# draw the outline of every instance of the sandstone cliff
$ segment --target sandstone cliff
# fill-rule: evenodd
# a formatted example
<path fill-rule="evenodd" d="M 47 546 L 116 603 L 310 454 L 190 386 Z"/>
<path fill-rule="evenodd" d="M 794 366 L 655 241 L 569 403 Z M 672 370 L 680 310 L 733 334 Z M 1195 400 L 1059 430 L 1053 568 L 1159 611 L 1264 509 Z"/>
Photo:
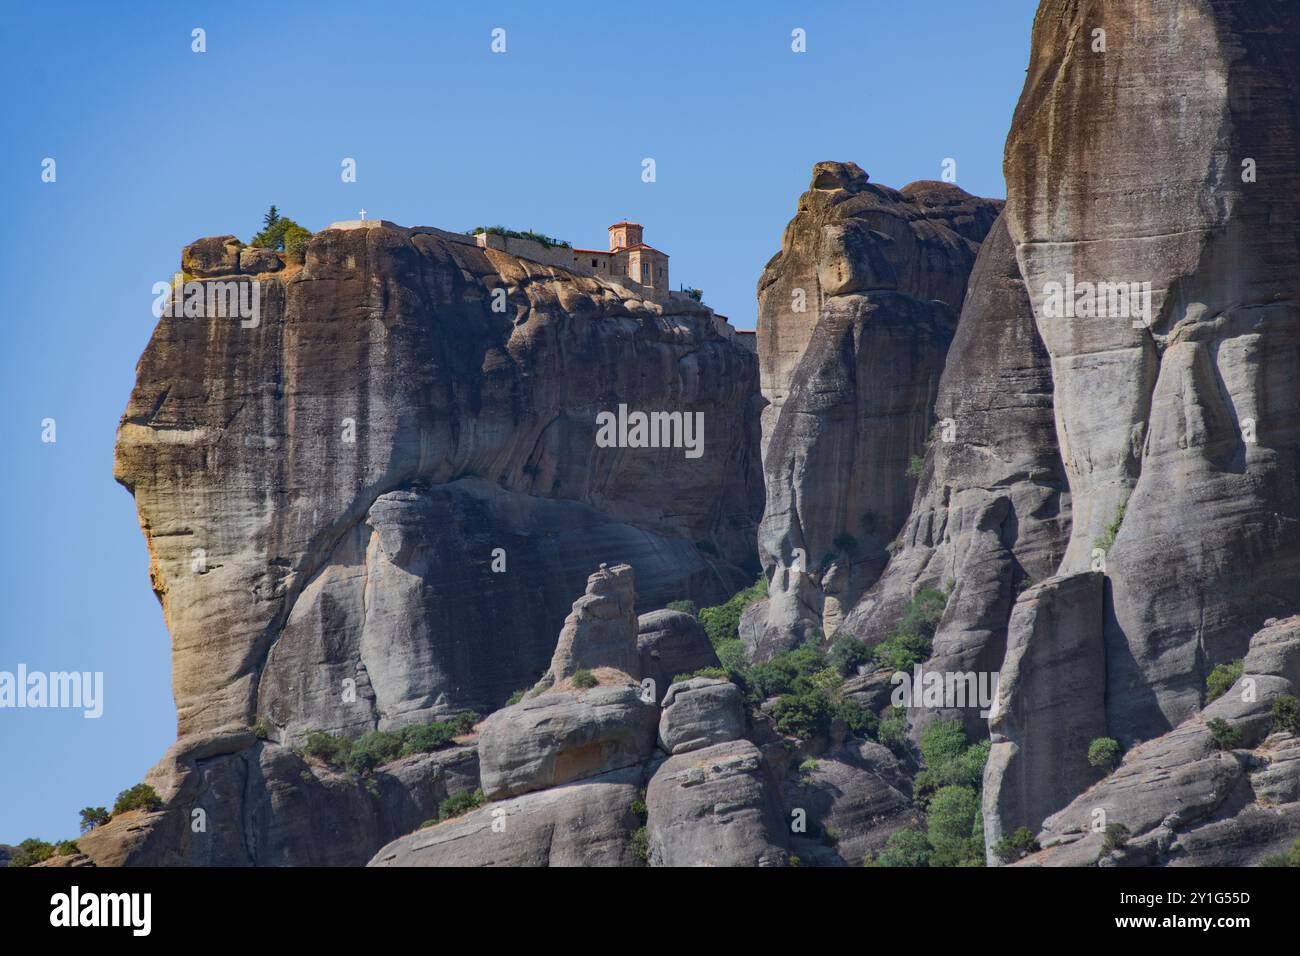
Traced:
<path fill-rule="evenodd" d="M 910 458 L 923 450 L 932 421 L 934 398 L 978 248 L 996 217 L 1000 202 L 974 198 L 955 186 L 932 182 L 913 183 L 900 191 L 877 185 L 854 163 L 817 163 L 811 183 L 759 282 L 758 338 L 762 391 L 769 403 L 762 413 L 766 505 L 758 542 L 769 581 L 769 601 L 747 624 L 752 652 L 761 659 L 817 631 L 829 635 L 879 574 L 887 558 L 886 550 L 907 517 L 915 482 L 908 474 Z"/>

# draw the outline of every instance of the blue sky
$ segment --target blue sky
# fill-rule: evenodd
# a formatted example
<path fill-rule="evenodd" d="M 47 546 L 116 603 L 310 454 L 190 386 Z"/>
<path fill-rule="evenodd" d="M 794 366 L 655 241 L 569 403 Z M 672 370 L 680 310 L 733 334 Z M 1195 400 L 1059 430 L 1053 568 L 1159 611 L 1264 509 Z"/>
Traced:
<path fill-rule="evenodd" d="M 535 229 L 582 246 L 604 246 L 606 225 L 626 217 L 645 224 L 646 241 L 670 254 L 672 283 L 703 288 L 705 301 L 741 327 L 754 326 L 754 286 L 818 160 L 854 160 L 884 185 L 938 178 L 945 157 L 957 160 L 957 184 L 978 195 L 1003 196 L 1002 145 L 1026 68 L 1034 0 L 817 3 L 282 3 L 266 6 L 219 3 L 42 3 L 0 11 L 0 72 L 8 95 L 0 117 L 0 170 L 7 226 L 0 230 L 0 264 L 4 293 L 0 498 L 9 508 L 0 560 L 0 669 L 103 671 L 104 715 L 90 721 L 74 710 L 0 710 L 0 842 L 74 836 L 80 806 L 111 804 L 117 792 L 139 781 L 175 737 L 169 639 L 147 578 L 147 555 L 130 496 L 112 481 L 113 436 L 153 323 L 151 286 L 175 271 L 181 246 L 200 236 L 232 233 L 248 240 L 270 202 L 312 230 L 367 210 L 370 217 L 458 230 L 492 224 Z M 206 29 L 207 53 L 191 52 L 191 30 Z M 340 181 L 343 158 L 357 161 L 357 183 Z M 506 53 L 491 53 L 491 30 L 506 30 Z M 790 51 L 794 28 L 806 30 L 807 53 Z M 56 182 L 40 181 L 44 158 L 56 159 Z M 645 157 L 656 160 L 656 183 L 640 179 Z M 56 443 L 40 440 L 45 418 L 56 420 Z"/>

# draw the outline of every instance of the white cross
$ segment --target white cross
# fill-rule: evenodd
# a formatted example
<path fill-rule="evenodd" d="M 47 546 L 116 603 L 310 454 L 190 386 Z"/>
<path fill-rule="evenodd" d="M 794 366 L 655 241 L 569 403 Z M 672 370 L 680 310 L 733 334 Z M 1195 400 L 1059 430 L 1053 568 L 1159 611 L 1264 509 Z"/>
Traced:
<path fill-rule="evenodd" d="M 366 217 L 366 211 L 363 207 L 360 211 L 360 216 L 362 221 L 364 221 Z"/>

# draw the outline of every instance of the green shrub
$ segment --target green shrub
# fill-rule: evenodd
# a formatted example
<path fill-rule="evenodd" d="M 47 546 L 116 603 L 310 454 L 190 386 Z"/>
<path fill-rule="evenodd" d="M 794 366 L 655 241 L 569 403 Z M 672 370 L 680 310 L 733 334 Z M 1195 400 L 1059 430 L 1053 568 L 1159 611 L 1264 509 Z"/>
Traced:
<path fill-rule="evenodd" d="M 770 661 L 756 664 L 745 672 L 745 681 L 757 701 L 780 695 L 805 693 L 816 689 L 811 679 L 817 673 L 825 670 L 828 665 L 825 655 L 813 644 L 805 644 L 798 648 L 777 655 Z"/>
<path fill-rule="evenodd" d="M 571 678 L 571 685 L 578 689 L 589 689 L 596 686 L 599 682 L 589 669 L 580 669 L 573 674 Z"/>
<path fill-rule="evenodd" d="M 1216 665 L 1206 679 L 1207 703 L 1217 699 L 1227 693 L 1240 677 L 1243 671 L 1244 660 L 1239 660 L 1228 663 Z"/>
<path fill-rule="evenodd" d="M 140 783 L 119 793 L 112 810 L 113 815 L 140 809 L 155 811 L 162 807 L 162 801 L 152 786 L 146 783 Z"/>
<path fill-rule="evenodd" d="M 526 689 L 520 689 L 511 694 L 506 700 L 503 706 L 506 707 L 512 706 L 518 703 L 523 699 L 527 692 Z"/>
<path fill-rule="evenodd" d="M 856 671 L 859 666 L 868 663 L 871 659 L 871 652 L 862 641 L 848 634 L 840 634 L 833 639 L 827 656 L 830 663 L 842 674 L 849 675 Z"/>
<path fill-rule="evenodd" d="M 923 457 L 918 455 L 911 455 L 906 472 L 907 477 L 914 479 L 919 479 L 922 475 L 924 471 L 925 461 Z"/>
<path fill-rule="evenodd" d="M 884 711 L 880 718 L 877 731 L 877 738 L 880 743 L 896 753 L 900 753 L 905 749 L 908 732 L 908 720 L 906 708 L 895 708 L 891 706 Z"/>
<path fill-rule="evenodd" d="M 1214 740 L 1215 745 L 1221 750 L 1232 750 L 1241 743 L 1242 737 L 1241 731 L 1229 724 L 1223 718 L 1213 718 L 1206 722 L 1206 726 Z"/>
<path fill-rule="evenodd" d="M 400 733 L 385 731 L 372 731 L 358 738 L 352 745 L 346 760 L 347 769 L 363 776 L 367 775 L 379 766 L 397 759 L 401 754 L 403 739 Z"/>
<path fill-rule="evenodd" d="M 816 772 L 820 766 L 815 758 L 809 757 L 803 760 L 800 764 L 799 769 L 800 774 L 805 776 Z"/>
<path fill-rule="evenodd" d="M 485 798 L 482 788 L 471 791 L 464 790 L 450 796 L 441 802 L 439 809 L 439 822 L 459 816 L 484 804 Z"/>
<path fill-rule="evenodd" d="M 259 716 L 254 723 L 249 729 L 257 738 L 264 741 L 269 739 L 270 731 L 265 718 Z"/>
<path fill-rule="evenodd" d="M 729 672 L 721 667 L 702 667 L 693 672 L 689 673 L 679 674 L 673 677 L 672 683 L 677 683 L 689 680 L 695 678 L 709 678 L 726 680 L 729 679 Z"/>
<path fill-rule="evenodd" d="M 77 843 L 72 840 L 59 841 L 55 848 L 55 855 L 60 856 L 69 856 L 77 854 L 81 852 Z"/>
<path fill-rule="evenodd" d="M 924 730 L 919 747 L 926 767 L 914 777 L 914 802 L 923 808 L 928 806 L 933 793 L 945 786 L 961 786 L 977 791 L 982 787 L 983 771 L 991 744 L 987 739 L 968 746 L 965 732 L 958 721 L 935 721 Z"/>
<path fill-rule="evenodd" d="M 714 649 L 722 667 L 726 669 L 730 675 L 738 674 L 744 671 L 746 666 L 745 649 L 742 641 L 737 639 L 722 642 Z"/>
<path fill-rule="evenodd" d="M 823 691 L 811 691 L 801 694 L 787 694 L 780 697 L 771 709 L 777 731 L 782 734 L 806 740 L 824 733 L 828 730 L 831 717 L 831 704 Z"/>
<path fill-rule="evenodd" d="M 667 609 L 682 612 L 698 618 L 699 614 L 699 610 L 695 602 L 688 600 L 676 600 L 668 603 Z"/>
<path fill-rule="evenodd" d="M 905 610 L 893 634 L 872 650 L 873 657 L 876 663 L 896 671 L 908 671 L 916 664 L 927 660 L 932 652 L 932 641 L 947 604 L 948 595 L 934 588 L 924 588 L 916 594 Z"/>
<path fill-rule="evenodd" d="M 283 234 L 282 240 L 286 261 L 291 263 L 300 264 L 304 263 L 307 247 L 312 237 L 310 231 L 293 223 Z"/>
<path fill-rule="evenodd" d="M 880 720 L 872 711 L 853 699 L 844 699 L 834 704 L 833 718 L 842 721 L 849 735 L 862 740 L 875 740 L 877 737 Z"/>
<path fill-rule="evenodd" d="M 1274 731 L 1280 731 L 1300 736 L 1300 700 L 1291 695 L 1279 695 L 1273 702 L 1271 710 Z"/>
<path fill-rule="evenodd" d="M 264 217 L 264 228 L 249 241 L 251 246 L 288 252 L 287 243 L 292 238 L 295 244 L 295 250 L 305 249 L 305 241 L 310 239 L 312 233 L 291 219 L 279 215 L 277 208 L 273 205 Z M 293 261 L 302 262 L 301 258 Z"/>
<path fill-rule="evenodd" d="M 29 838 L 21 842 L 17 848 L 18 852 L 9 859 L 8 867 L 29 867 L 49 859 L 55 855 L 56 847 L 51 843 L 35 838 Z"/>
<path fill-rule="evenodd" d="M 642 825 L 633 831 L 630 842 L 630 847 L 635 858 L 643 863 L 648 861 L 648 853 L 649 849 L 648 838 L 648 831 L 646 826 Z"/>
<path fill-rule="evenodd" d="M 1265 857 L 1260 861 L 1260 866 L 1269 867 L 1300 867 L 1300 839 L 1296 839 L 1292 844 L 1287 852 L 1279 854 L 1273 854 Z"/>
<path fill-rule="evenodd" d="M 1034 835 L 1027 827 L 1021 826 L 1009 835 L 1005 835 L 994 844 L 993 852 L 1002 863 L 1012 863 L 1041 848 Z"/>
<path fill-rule="evenodd" d="M 878 867 L 892 867 L 919 868 L 928 866 L 932 849 L 925 834 L 915 830 L 907 829 L 895 832 L 888 838 L 879 856 L 870 861 L 870 865 Z"/>
<path fill-rule="evenodd" d="M 451 722 L 436 722 L 432 724 L 403 728 L 400 734 L 400 745 L 397 756 L 404 757 L 420 753 L 431 752 L 451 744 L 454 737 L 458 735 L 456 726 Z"/>
<path fill-rule="evenodd" d="M 931 799 L 927 815 L 927 838 L 932 848 L 929 865 L 943 867 L 966 865 L 982 865 L 984 853 L 982 838 L 977 839 L 976 834 L 982 830 L 981 802 L 979 794 L 973 788 L 962 786 L 944 786 L 937 790 Z"/>
<path fill-rule="evenodd" d="M 340 767 L 346 765 L 348 755 L 351 749 L 351 742 L 346 738 L 336 736 L 320 731 L 316 731 L 308 735 L 303 748 L 305 753 L 330 765 Z"/>
<path fill-rule="evenodd" d="M 1118 823 L 1110 823 L 1104 829 L 1103 854 L 1112 853 L 1126 844 L 1131 834 L 1125 825 Z"/>
<path fill-rule="evenodd" d="M 1127 502 L 1119 504 L 1115 515 L 1105 528 L 1102 535 L 1098 537 L 1094 543 L 1094 547 L 1108 552 L 1112 547 L 1125 516 Z"/>
<path fill-rule="evenodd" d="M 87 807 L 80 810 L 80 821 L 79 830 L 83 834 L 107 822 L 112 818 L 106 807 Z"/>
<path fill-rule="evenodd" d="M 1091 766 L 1109 771 L 1114 769 L 1120 762 L 1122 750 L 1118 741 L 1108 737 L 1100 737 L 1095 739 L 1090 743 L 1087 753 L 1087 759 Z"/>
<path fill-rule="evenodd" d="M 767 593 L 767 579 L 760 575 L 754 585 L 739 592 L 722 605 L 702 609 L 699 613 L 699 617 L 712 644 L 716 651 L 723 642 L 739 639 L 739 621 L 744 610 L 752 603 L 765 597 Z"/>

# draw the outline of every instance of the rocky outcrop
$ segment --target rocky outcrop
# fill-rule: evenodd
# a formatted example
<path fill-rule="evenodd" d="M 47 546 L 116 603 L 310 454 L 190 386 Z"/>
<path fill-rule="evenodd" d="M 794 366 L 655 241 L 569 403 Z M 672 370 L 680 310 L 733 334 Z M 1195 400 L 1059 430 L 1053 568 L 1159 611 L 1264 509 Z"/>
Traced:
<path fill-rule="evenodd" d="M 743 736 L 746 726 L 743 698 L 738 687 L 729 681 L 710 678 L 695 678 L 671 685 L 664 699 L 658 729 L 658 744 L 667 754 L 674 755 L 737 739 Z"/>
<path fill-rule="evenodd" d="M 582 669 L 612 668 L 635 678 L 640 678 L 640 656 L 638 648 L 638 620 L 634 608 L 636 598 L 633 571 L 630 565 L 621 565 L 611 568 L 604 564 L 588 580 L 585 595 L 576 602 L 562 629 L 549 669 L 543 679 L 550 685 L 566 680 Z"/>
<path fill-rule="evenodd" d="M 395 840 L 375 854 L 371 867 L 632 866 L 639 863 L 630 840 L 639 823 L 632 810 L 642 778 L 640 768 L 629 768 L 502 801 Z"/>
<path fill-rule="evenodd" d="M 214 734 L 194 735 L 176 743 L 146 778 L 164 802 L 162 810 L 123 813 L 78 838 L 79 849 L 99 866 L 358 866 L 367 862 L 375 848 L 437 815 L 440 803 L 452 795 L 478 786 L 478 760 L 474 747 L 460 747 L 407 757 L 378 769 L 365 782 L 246 732 L 232 735 Z"/>
<path fill-rule="evenodd" d="M 1300 833 L 1300 736 L 1276 727 L 1269 710 L 1278 695 L 1300 693 L 1300 616 L 1268 625 L 1252 639 L 1241 676 L 1230 690 L 1169 733 L 1131 748 L 1115 771 L 1045 821 L 1038 839 L 1044 850 L 1026 859 L 1023 865 L 1175 865 L 1238 866 L 1258 864 L 1265 855 L 1284 852 Z M 1218 742 L 1207 724 L 1217 718 L 1241 736 L 1235 741 Z M 1118 825 L 1126 832 L 1114 851 L 1106 849 L 1107 828 Z"/>
<path fill-rule="evenodd" d="M 583 691 L 548 691 L 492 714 L 481 726 L 479 742 L 482 788 L 490 800 L 561 784 L 645 761 L 654 747 L 658 713 L 652 701 L 643 699 L 639 686 L 616 683 Z M 619 678 L 607 671 L 615 682 Z"/>
<path fill-rule="evenodd" d="M 915 183 L 900 191 L 874 184 L 852 163 L 819 163 L 783 238 L 781 251 L 769 262 L 759 283 L 758 336 L 763 395 L 770 403 L 762 414 L 766 508 L 759 534 L 760 551 L 769 580 L 769 598 L 750 625 L 749 646 L 762 657 L 792 645 L 813 632 L 832 633 L 886 564 L 886 549 L 906 520 L 914 488 L 908 461 L 923 450 L 932 421 L 932 404 L 976 254 L 1000 207 L 942 183 Z"/>
<path fill-rule="evenodd" d="M 1154 737 L 1179 724 L 1200 708 L 1205 677 L 1215 664 L 1241 656 L 1263 619 L 1293 613 L 1300 562 L 1300 392 L 1295 388 L 1300 339 L 1300 233 L 1290 226 L 1300 218 L 1300 171 L 1291 158 L 1300 139 L 1300 10 L 1284 2 L 1144 0 L 1131 4 L 1045 0 L 1034 22 L 1030 67 L 1006 145 L 1007 224 L 1052 368 L 1058 437 L 1072 500 L 1072 529 L 1062 572 L 1087 569 L 1103 549 L 1111 596 L 1105 629 L 1108 721 L 1124 743 Z M 1126 309 L 1116 284 L 1138 284 Z"/>
<path fill-rule="evenodd" d="M 803 814 L 804 837 L 791 846 L 802 862 L 806 857 L 833 866 L 861 866 L 867 854 L 878 854 L 892 834 L 904 828 L 924 829 L 923 815 L 912 805 L 909 777 L 889 749 L 872 742 L 852 741 L 814 759 L 812 768 L 787 775 L 782 786 L 785 806 Z"/>
<path fill-rule="evenodd" d="M 681 611 L 661 610 L 641 615 L 638 619 L 639 632 L 637 641 L 641 678 L 653 681 L 657 703 L 662 700 L 676 676 L 693 673 L 703 668 L 719 666 L 717 656 L 699 620 L 692 615 Z"/>
<path fill-rule="evenodd" d="M 653 866 L 785 866 L 788 840 L 774 788 L 757 746 L 741 739 L 670 757 L 655 773 L 647 789 L 649 860 Z"/>
<path fill-rule="evenodd" d="M 163 316 L 139 364 L 138 379 L 118 432 L 115 475 L 134 495 L 151 556 L 151 575 L 173 639 L 173 678 L 180 735 L 268 722 L 276 739 L 292 741 L 311 728 L 358 732 L 470 709 L 487 713 L 544 670 L 572 598 L 599 561 L 636 567 L 644 609 L 686 597 L 705 603 L 726 597 L 752 576 L 753 533 L 761 499 L 756 452 L 756 359 L 718 331 L 711 311 L 682 294 L 647 303 L 624 288 L 458 241 L 439 231 L 369 223 L 365 228 L 327 229 L 311 239 L 304 264 L 237 280 L 258 290 L 256 318 Z M 624 404 L 633 410 L 701 413 L 704 421 L 703 455 L 690 459 L 681 448 L 598 447 L 596 416 Z M 238 246 L 226 236 L 187 246 L 184 266 L 202 284 L 238 273 Z"/>
<path fill-rule="evenodd" d="M 1107 736 L 1105 697 L 1106 660 L 1099 636 L 1103 607 L 1103 576 L 1095 571 L 1045 581 L 1022 594 L 1010 618 L 1007 650 L 989 723 L 992 745 L 984 773 L 983 796 L 984 835 L 989 846 L 1023 826 L 1036 833 L 1045 818 L 1060 809 L 1097 779 L 1100 773 L 1087 760 L 1090 742 Z M 989 863 L 997 862 L 990 852 Z"/>
<path fill-rule="evenodd" d="M 1056 441 L 1050 360 L 1038 334 L 1004 218 L 999 218 L 981 247 L 935 403 L 938 434 L 928 447 L 912 512 L 899 536 L 899 547 L 881 577 L 848 616 L 841 629 L 873 645 L 888 637 L 914 595 L 923 589 L 952 590 L 933 641 L 934 653 L 926 668 L 939 674 L 997 674 L 1006 652 L 1006 628 L 1018 591 L 1057 572 L 1070 532 L 1069 492 Z M 959 719 L 973 738 L 986 734 L 984 708 L 969 706 L 928 709 L 914 713 L 913 728 L 917 735 L 933 718 Z"/>

